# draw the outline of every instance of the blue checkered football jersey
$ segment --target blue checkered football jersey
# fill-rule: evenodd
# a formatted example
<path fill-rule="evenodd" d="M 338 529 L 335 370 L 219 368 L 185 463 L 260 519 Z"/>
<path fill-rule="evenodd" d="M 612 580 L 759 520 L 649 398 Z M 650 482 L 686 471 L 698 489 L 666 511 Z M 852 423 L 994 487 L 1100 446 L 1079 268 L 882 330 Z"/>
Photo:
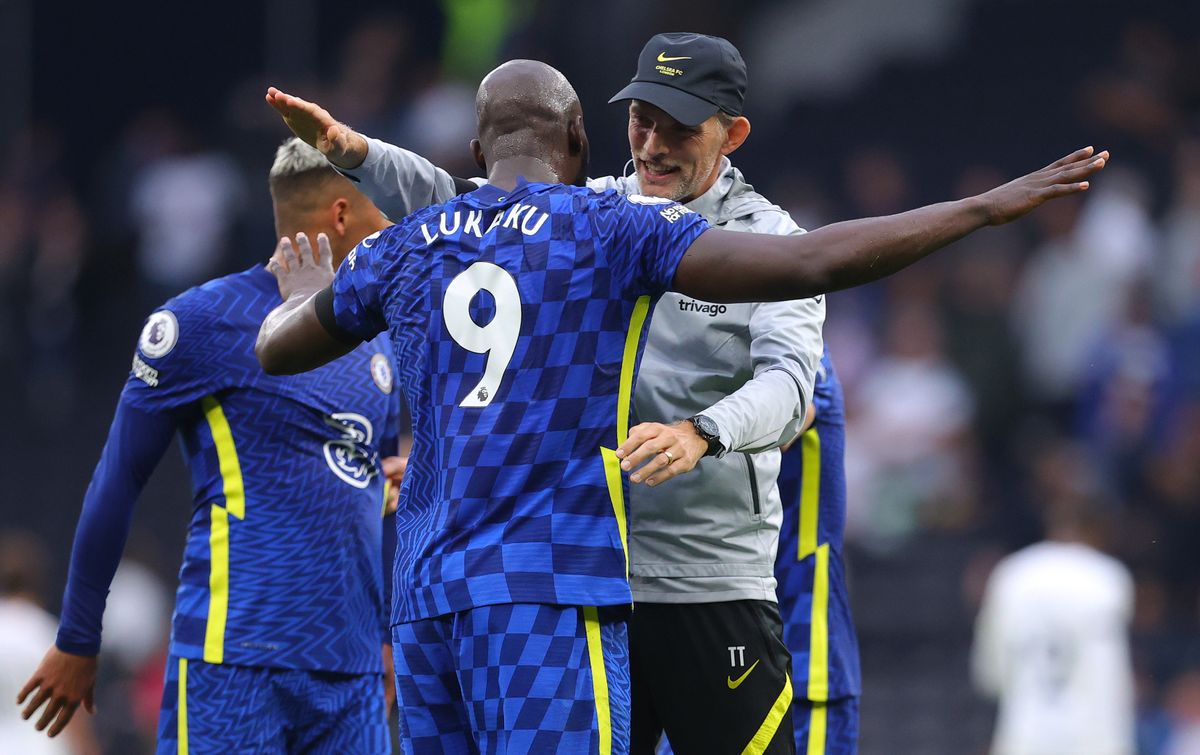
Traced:
<path fill-rule="evenodd" d="M 782 456 L 778 485 L 784 513 L 776 561 L 777 592 L 786 642 L 793 657 L 793 682 L 797 698 L 820 702 L 861 694 L 859 656 L 842 559 L 846 516 L 846 488 L 844 458 L 845 431 L 844 402 L 841 385 L 827 350 L 823 356 L 814 389 L 815 423 Z"/>
<path fill-rule="evenodd" d="M 379 458 L 397 453 L 400 394 L 393 388 L 393 351 L 382 337 L 314 372 L 277 378 L 262 373 L 253 350 L 261 321 L 281 301 L 273 276 L 260 266 L 216 280 L 176 296 L 147 319 L 123 397 L 142 411 L 169 413 L 177 419 L 183 450 L 192 474 L 194 503 L 181 570 L 170 649 L 172 655 L 214 663 L 357 673 L 378 672 L 386 622 L 383 604 L 382 523 L 384 485 Z"/>
<path fill-rule="evenodd" d="M 420 212 L 360 244 L 340 267 L 333 286 L 333 312 L 339 327 L 364 340 L 389 329 L 400 367 L 400 379 L 412 413 L 414 442 L 400 500 L 393 622 L 402 623 L 493 604 L 617 605 L 630 603 L 625 546 L 624 482 L 613 451 L 627 434 L 633 380 L 652 303 L 669 287 L 682 254 L 708 226 L 701 217 L 674 203 L 565 186 L 522 182 L 510 193 L 490 185 Z"/>

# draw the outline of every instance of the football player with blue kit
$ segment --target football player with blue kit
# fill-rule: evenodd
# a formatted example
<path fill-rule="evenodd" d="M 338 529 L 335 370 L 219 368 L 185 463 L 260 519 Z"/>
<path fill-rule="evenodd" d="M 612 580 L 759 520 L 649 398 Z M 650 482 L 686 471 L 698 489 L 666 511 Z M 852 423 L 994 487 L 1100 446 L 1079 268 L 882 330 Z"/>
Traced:
<path fill-rule="evenodd" d="M 381 469 L 399 449 L 399 395 L 394 379 L 394 353 L 384 337 L 364 342 L 336 364 L 302 375 L 275 378 L 262 372 L 253 350 L 261 319 L 281 301 L 275 278 L 261 264 L 248 270 L 208 282 L 172 298 L 146 320 L 101 458 L 85 497 L 75 539 L 58 638 L 21 695 L 32 695 L 25 717 L 49 701 L 37 727 L 59 732 L 81 701 L 91 709 L 105 600 L 131 525 L 134 502 L 177 431 L 192 477 L 193 501 L 173 621 L 158 741 L 158 753 L 304 752 L 390 753 L 383 670 L 391 654 L 385 615 L 384 511 L 387 480 Z M 293 138 L 279 148 L 269 177 L 278 231 L 332 237 L 339 259 L 364 237 L 388 225 L 378 209 L 308 146 Z"/>
<path fill-rule="evenodd" d="M 659 295 L 673 289 L 708 302 L 765 301 L 801 298 L 878 279 L 985 225 L 1009 222 L 1050 198 L 1080 191 L 1105 162 L 1088 148 L 985 194 L 893 216 L 836 224 L 805 236 L 767 236 L 710 229 L 702 217 L 673 202 L 586 189 L 587 142 L 577 95 L 557 70 L 533 61 L 511 61 L 489 74 L 477 92 L 478 138 L 472 147 L 489 183 L 469 193 L 420 211 L 353 250 L 334 276 L 325 240 L 277 250 L 275 269 L 285 301 L 263 323 L 256 352 L 272 375 L 311 371 L 388 330 L 400 367 L 399 378 L 413 415 L 414 445 L 399 504 L 393 624 L 402 741 L 410 752 L 622 752 L 628 750 L 629 682 L 624 619 L 632 598 L 627 578 L 625 483 L 617 450 L 628 434 L 630 398 L 647 321 Z M 682 447 L 649 443 L 623 451 L 633 467 L 651 475 L 682 454 Z"/>
<path fill-rule="evenodd" d="M 814 421 L 783 453 L 777 484 L 784 512 L 775 570 L 784 640 L 792 656 L 793 699 L 792 716 L 797 752 L 809 755 L 848 755 L 857 751 L 858 707 L 861 685 L 858 648 L 850 606 L 843 556 L 846 505 L 844 400 L 841 384 L 827 350 L 820 364 L 814 391 Z"/>

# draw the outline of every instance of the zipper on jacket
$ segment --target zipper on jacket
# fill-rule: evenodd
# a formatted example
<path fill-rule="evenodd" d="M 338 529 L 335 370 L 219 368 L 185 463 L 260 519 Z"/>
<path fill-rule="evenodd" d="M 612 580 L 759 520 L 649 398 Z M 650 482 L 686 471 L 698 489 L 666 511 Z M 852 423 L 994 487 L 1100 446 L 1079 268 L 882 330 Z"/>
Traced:
<path fill-rule="evenodd" d="M 753 505 L 753 512 L 756 516 L 761 515 L 761 506 L 757 481 L 756 473 L 750 454 L 742 454 L 747 466 L 750 482 Z"/>

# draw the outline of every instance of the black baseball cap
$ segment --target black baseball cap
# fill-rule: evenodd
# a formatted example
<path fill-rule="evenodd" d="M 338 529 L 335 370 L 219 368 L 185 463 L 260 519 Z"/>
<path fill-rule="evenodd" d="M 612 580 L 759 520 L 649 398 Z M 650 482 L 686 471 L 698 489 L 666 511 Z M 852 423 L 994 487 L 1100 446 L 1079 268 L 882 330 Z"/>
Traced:
<path fill-rule="evenodd" d="M 693 33 L 660 33 L 651 38 L 640 53 L 637 72 L 629 84 L 610 99 L 609 103 L 634 99 L 647 102 L 660 108 L 685 125 L 696 126 L 721 110 L 732 116 L 742 116 L 747 82 L 745 63 L 736 47 L 723 38 Z"/>

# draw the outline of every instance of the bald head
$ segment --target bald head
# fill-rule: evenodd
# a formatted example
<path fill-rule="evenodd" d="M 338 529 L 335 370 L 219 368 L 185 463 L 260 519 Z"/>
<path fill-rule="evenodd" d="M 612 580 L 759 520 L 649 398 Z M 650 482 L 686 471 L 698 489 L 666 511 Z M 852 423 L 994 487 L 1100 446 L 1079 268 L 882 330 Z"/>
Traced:
<path fill-rule="evenodd" d="M 478 134 L 477 160 L 485 162 L 485 169 L 499 161 L 517 158 L 530 158 L 550 165 L 560 181 L 577 183 L 579 176 L 586 175 L 587 146 L 582 123 L 582 109 L 576 92 L 564 75 L 547 64 L 530 60 L 511 60 L 496 68 L 483 79 L 477 92 L 476 107 Z"/>

